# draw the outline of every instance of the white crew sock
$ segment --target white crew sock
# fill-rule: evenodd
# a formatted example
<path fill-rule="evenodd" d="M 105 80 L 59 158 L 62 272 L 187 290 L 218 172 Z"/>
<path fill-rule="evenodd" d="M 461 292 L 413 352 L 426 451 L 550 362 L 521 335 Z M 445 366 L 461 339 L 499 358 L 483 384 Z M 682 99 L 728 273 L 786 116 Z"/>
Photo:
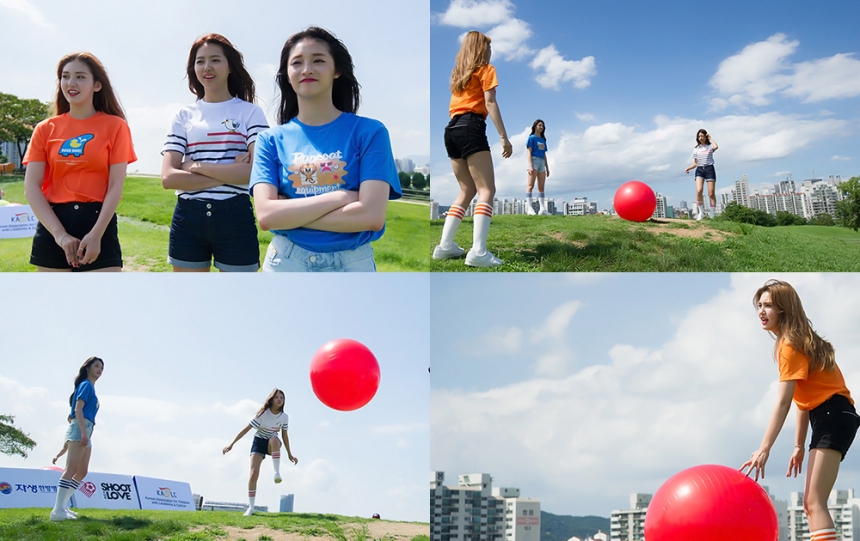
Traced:
<path fill-rule="evenodd" d="M 483 256 L 486 252 L 486 242 L 489 228 L 493 212 L 493 206 L 487 203 L 478 202 L 475 208 L 473 236 L 473 245 L 471 249 L 476 255 Z"/>

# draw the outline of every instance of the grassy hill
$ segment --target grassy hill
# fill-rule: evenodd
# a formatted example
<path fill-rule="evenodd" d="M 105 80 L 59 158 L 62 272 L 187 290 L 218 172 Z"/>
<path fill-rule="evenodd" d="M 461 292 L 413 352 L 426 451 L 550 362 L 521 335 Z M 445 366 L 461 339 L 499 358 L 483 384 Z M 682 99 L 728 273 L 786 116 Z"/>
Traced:
<path fill-rule="evenodd" d="M 431 271 L 463 271 L 490 270 L 498 272 L 577 272 L 581 271 L 614 272 L 654 272 L 829 271 L 860 271 L 860 233 L 844 227 L 808 226 L 763 227 L 718 220 L 652 220 L 636 223 L 605 215 L 577 216 L 543 216 L 503 215 L 493 217 L 487 247 L 506 264 L 494 269 L 470 269 L 461 260 L 431 261 Z M 472 218 L 465 218 L 454 240 L 467 250 L 472 243 Z M 433 220 L 431 224 L 431 242 L 427 250 L 438 244 L 444 220 Z"/>
<path fill-rule="evenodd" d="M 123 198 L 117 210 L 119 235 L 124 257 L 124 271 L 171 271 L 172 267 L 166 262 L 169 230 L 176 198 L 172 190 L 164 190 L 158 177 L 127 177 L 123 188 Z M 386 231 L 382 239 L 373 244 L 378 271 L 399 272 L 424 272 L 429 270 L 430 253 L 424 248 L 430 241 L 430 230 L 427 219 L 429 212 L 427 205 L 396 201 L 389 203 L 386 218 Z M 36 271 L 28 262 L 32 239 L 0 239 L 0 271 Z M 5 193 L 5 199 L 11 202 L 25 203 L 22 178 L 18 177 L 0 177 L 0 187 Z M 272 236 L 270 232 L 258 231 L 258 238 L 263 258 Z"/>
<path fill-rule="evenodd" d="M 123 511 L 87 509 L 79 510 L 80 518 L 56 523 L 48 521 L 49 509 L 5 509 L 0 512 L 0 541 L 275 541 L 285 539 L 307 538 L 322 541 L 429 541 L 429 524 L 394 522 L 323 514 L 263 513 L 248 517 L 236 512 Z"/>
<path fill-rule="evenodd" d="M 574 536 L 584 539 L 595 534 L 599 531 L 609 534 L 610 526 L 610 519 L 602 517 L 592 516 L 576 517 L 578 516 L 556 515 L 541 511 L 541 541 L 566 541 Z"/>

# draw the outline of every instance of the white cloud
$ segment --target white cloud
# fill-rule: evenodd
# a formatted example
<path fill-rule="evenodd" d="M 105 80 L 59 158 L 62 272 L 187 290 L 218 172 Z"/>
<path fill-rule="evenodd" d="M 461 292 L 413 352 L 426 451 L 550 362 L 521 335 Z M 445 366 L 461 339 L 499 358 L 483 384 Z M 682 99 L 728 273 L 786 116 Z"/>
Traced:
<path fill-rule="evenodd" d="M 438 17 L 439 24 L 461 28 L 484 27 L 502 23 L 511 18 L 513 10 L 513 3 L 509 0 L 452 0 L 447 10 Z"/>
<path fill-rule="evenodd" d="M 47 20 L 46 18 L 33 4 L 26 0 L 0 0 L 0 8 L 4 8 L 17 15 L 22 16 L 30 21 L 29 22 L 48 30 L 54 29 L 54 25 Z M 7 22 L 3 24 L 8 24 L 8 20 Z"/>
<path fill-rule="evenodd" d="M 575 116 L 580 120 L 582 121 L 586 121 L 590 122 L 595 120 L 595 116 L 593 114 L 589 113 L 585 113 L 575 112 Z"/>
<path fill-rule="evenodd" d="M 851 161 L 852 158 L 843 156 L 835 155 L 831 157 L 831 161 Z"/>
<path fill-rule="evenodd" d="M 563 339 L 573 317 L 581 307 L 580 301 L 569 301 L 558 306 L 554 309 L 540 326 L 532 330 L 530 334 L 530 342 L 535 343 L 548 339 L 552 339 L 559 340 Z"/>
<path fill-rule="evenodd" d="M 709 462 L 739 466 L 758 445 L 772 411 L 777 370 L 771 356 L 773 341 L 761 331 L 751 303 L 751 294 L 769 277 L 788 279 L 798 290 L 816 325 L 836 347 L 839 362 L 849 388 L 860 389 L 860 341 L 853 327 L 860 315 L 860 303 L 855 292 L 860 290 L 860 278 L 852 275 L 801 275 L 733 275 L 730 287 L 704 295 L 702 304 L 685 312 L 663 344 L 653 348 L 624 342 L 625 326 L 611 329 L 619 338 L 603 359 L 590 359 L 591 365 L 559 378 L 539 377 L 482 392 L 435 390 L 431 396 L 432 467 L 451 472 L 474 471 L 476 463 L 503 484 L 514 478 L 529 486 L 525 497 L 539 497 L 545 510 L 577 509 L 577 514 L 603 514 L 621 507 L 631 492 L 654 492 L 666 478 L 686 467 Z M 780 470 L 787 462 L 793 442 L 794 417 L 792 413 L 773 452 L 769 471 Z M 800 489 L 775 475 L 767 477 L 773 493 L 780 494 Z M 654 317 L 669 317 L 671 309 L 655 306 Z M 612 310 L 604 305 L 593 309 Z M 490 451 L 505 448 L 504 454 Z"/>
<path fill-rule="evenodd" d="M 731 56 L 722 61 L 709 83 L 719 95 L 710 100 L 711 110 L 720 111 L 731 105 L 742 107 L 749 105 L 762 106 L 773 102 L 775 94 L 801 99 L 805 104 L 831 99 L 860 96 L 860 60 L 855 59 L 852 52 L 795 64 L 791 64 L 787 59 L 796 52 L 800 44 L 799 40 L 790 40 L 785 34 L 777 33 L 766 40 L 749 45 L 736 55 Z"/>
<path fill-rule="evenodd" d="M 667 163 L 666 164 L 656 165 L 649 167 L 648 171 L 651 172 L 657 172 L 669 170 L 671 166 L 671 164 Z"/>
<path fill-rule="evenodd" d="M 565 60 L 564 56 L 560 55 L 555 46 L 551 45 L 540 50 L 529 65 L 534 69 L 543 71 L 537 75 L 535 79 L 542 87 L 547 88 L 559 89 L 559 83 L 571 82 L 574 87 L 580 89 L 590 86 L 592 77 L 596 75 L 596 64 L 593 56 L 588 56 L 579 61 Z"/>
<path fill-rule="evenodd" d="M 521 328 L 513 327 L 493 326 L 484 333 L 477 337 L 477 341 L 460 344 L 461 354 L 469 356 L 484 356 L 513 355 L 520 351 L 523 339 L 523 332 Z"/>
<path fill-rule="evenodd" d="M 519 19 L 511 19 L 487 31 L 487 35 L 492 40 L 491 45 L 493 56 L 496 57 L 500 54 L 506 60 L 519 60 L 534 53 L 535 52 L 524 44 L 533 34 L 529 24 Z"/>

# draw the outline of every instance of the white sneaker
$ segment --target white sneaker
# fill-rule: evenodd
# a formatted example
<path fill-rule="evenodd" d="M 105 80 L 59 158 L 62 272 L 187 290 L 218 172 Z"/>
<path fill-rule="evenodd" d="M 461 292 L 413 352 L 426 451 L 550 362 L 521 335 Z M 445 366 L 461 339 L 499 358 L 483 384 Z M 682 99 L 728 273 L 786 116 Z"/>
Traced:
<path fill-rule="evenodd" d="M 67 516 L 71 519 L 77 519 L 78 517 L 78 513 L 74 512 L 67 508 L 64 510 Z"/>
<path fill-rule="evenodd" d="M 255 513 L 254 512 L 253 508 L 249 507 L 248 508 L 244 513 L 243 516 L 251 516 Z"/>
<path fill-rule="evenodd" d="M 526 214 L 529 215 L 537 215 L 537 213 L 536 213 L 531 205 L 526 205 Z"/>
<path fill-rule="evenodd" d="M 471 249 L 467 254 L 465 264 L 472 267 L 494 267 L 503 264 L 503 261 L 496 257 L 491 252 L 487 251 L 481 256 L 476 255 Z"/>
<path fill-rule="evenodd" d="M 538 215 L 542 215 L 547 216 L 545 215 L 550 215 L 548 211 L 546 210 L 541 209 L 538 213 Z"/>
<path fill-rule="evenodd" d="M 277 485 L 278 484 L 282 482 L 282 478 L 280 474 L 277 472 L 275 472 L 274 477 L 274 481 Z"/>
<path fill-rule="evenodd" d="M 56 522 L 63 521 L 69 519 L 69 517 L 64 510 L 60 510 L 59 512 L 52 510 L 49 517 L 51 521 Z"/>
<path fill-rule="evenodd" d="M 432 256 L 434 260 L 441 260 L 445 259 L 458 258 L 463 256 L 466 252 L 463 248 L 459 247 L 456 243 L 452 243 L 452 247 L 446 250 L 439 245 L 435 247 Z"/>
<path fill-rule="evenodd" d="M 697 205 L 696 208 L 696 221 L 700 221 L 702 220 L 704 216 L 704 212 L 702 208 L 702 207 Z"/>

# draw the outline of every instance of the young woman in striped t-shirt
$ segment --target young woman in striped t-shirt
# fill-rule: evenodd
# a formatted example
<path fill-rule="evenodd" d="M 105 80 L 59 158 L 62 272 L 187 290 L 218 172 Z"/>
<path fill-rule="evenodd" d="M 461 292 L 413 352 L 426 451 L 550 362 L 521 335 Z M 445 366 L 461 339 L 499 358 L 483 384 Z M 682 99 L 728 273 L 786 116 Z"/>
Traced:
<path fill-rule="evenodd" d="M 701 220 L 704 216 L 704 209 L 703 192 L 704 182 L 708 182 L 708 193 L 710 201 L 710 208 L 709 215 L 712 220 L 715 216 L 716 202 L 715 188 L 716 178 L 713 156 L 713 152 L 719 148 L 717 144 L 705 129 L 700 129 L 696 136 L 696 146 L 693 153 L 693 164 L 684 170 L 687 174 L 695 168 L 695 175 L 697 195 L 696 210 L 696 220 Z"/>
<path fill-rule="evenodd" d="M 279 471 L 281 442 L 278 438 L 279 430 L 290 461 L 297 465 L 298 459 L 291 454 L 287 430 L 289 418 L 284 411 L 285 395 L 280 389 L 274 389 L 264 404 L 247 426 L 243 428 L 229 445 L 223 448 L 223 455 L 232 449 L 233 445 L 252 429 L 257 429 L 251 448 L 251 463 L 248 487 L 249 506 L 244 516 L 249 516 L 253 514 L 255 501 L 257 481 L 261 464 L 266 455 L 271 455 L 275 472 L 274 477 L 274 483 L 280 483 L 282 479 Z"/>
<path fill-rule="evenodd" d="M 254 102 L 254 83 L 244 66 L 242 56 L 225 37 L 218 34 L 208 34 L 193 43 L 187 63 L 187 75 L 190 89 L 199 99 L 193 104 L 182 108 L 175 116 L 163 149 L 162 182 L 165 189 L 176 189 L 178 198 L 171 226 L 168 259 L 176 271 L 208 272 L 212 263 L 221 271 L 255 271 L 259 269 L 259 253 L 258 232 L 248 189 L 254 145 L 258 134 L 269 127 L 263 111 Z"/>

